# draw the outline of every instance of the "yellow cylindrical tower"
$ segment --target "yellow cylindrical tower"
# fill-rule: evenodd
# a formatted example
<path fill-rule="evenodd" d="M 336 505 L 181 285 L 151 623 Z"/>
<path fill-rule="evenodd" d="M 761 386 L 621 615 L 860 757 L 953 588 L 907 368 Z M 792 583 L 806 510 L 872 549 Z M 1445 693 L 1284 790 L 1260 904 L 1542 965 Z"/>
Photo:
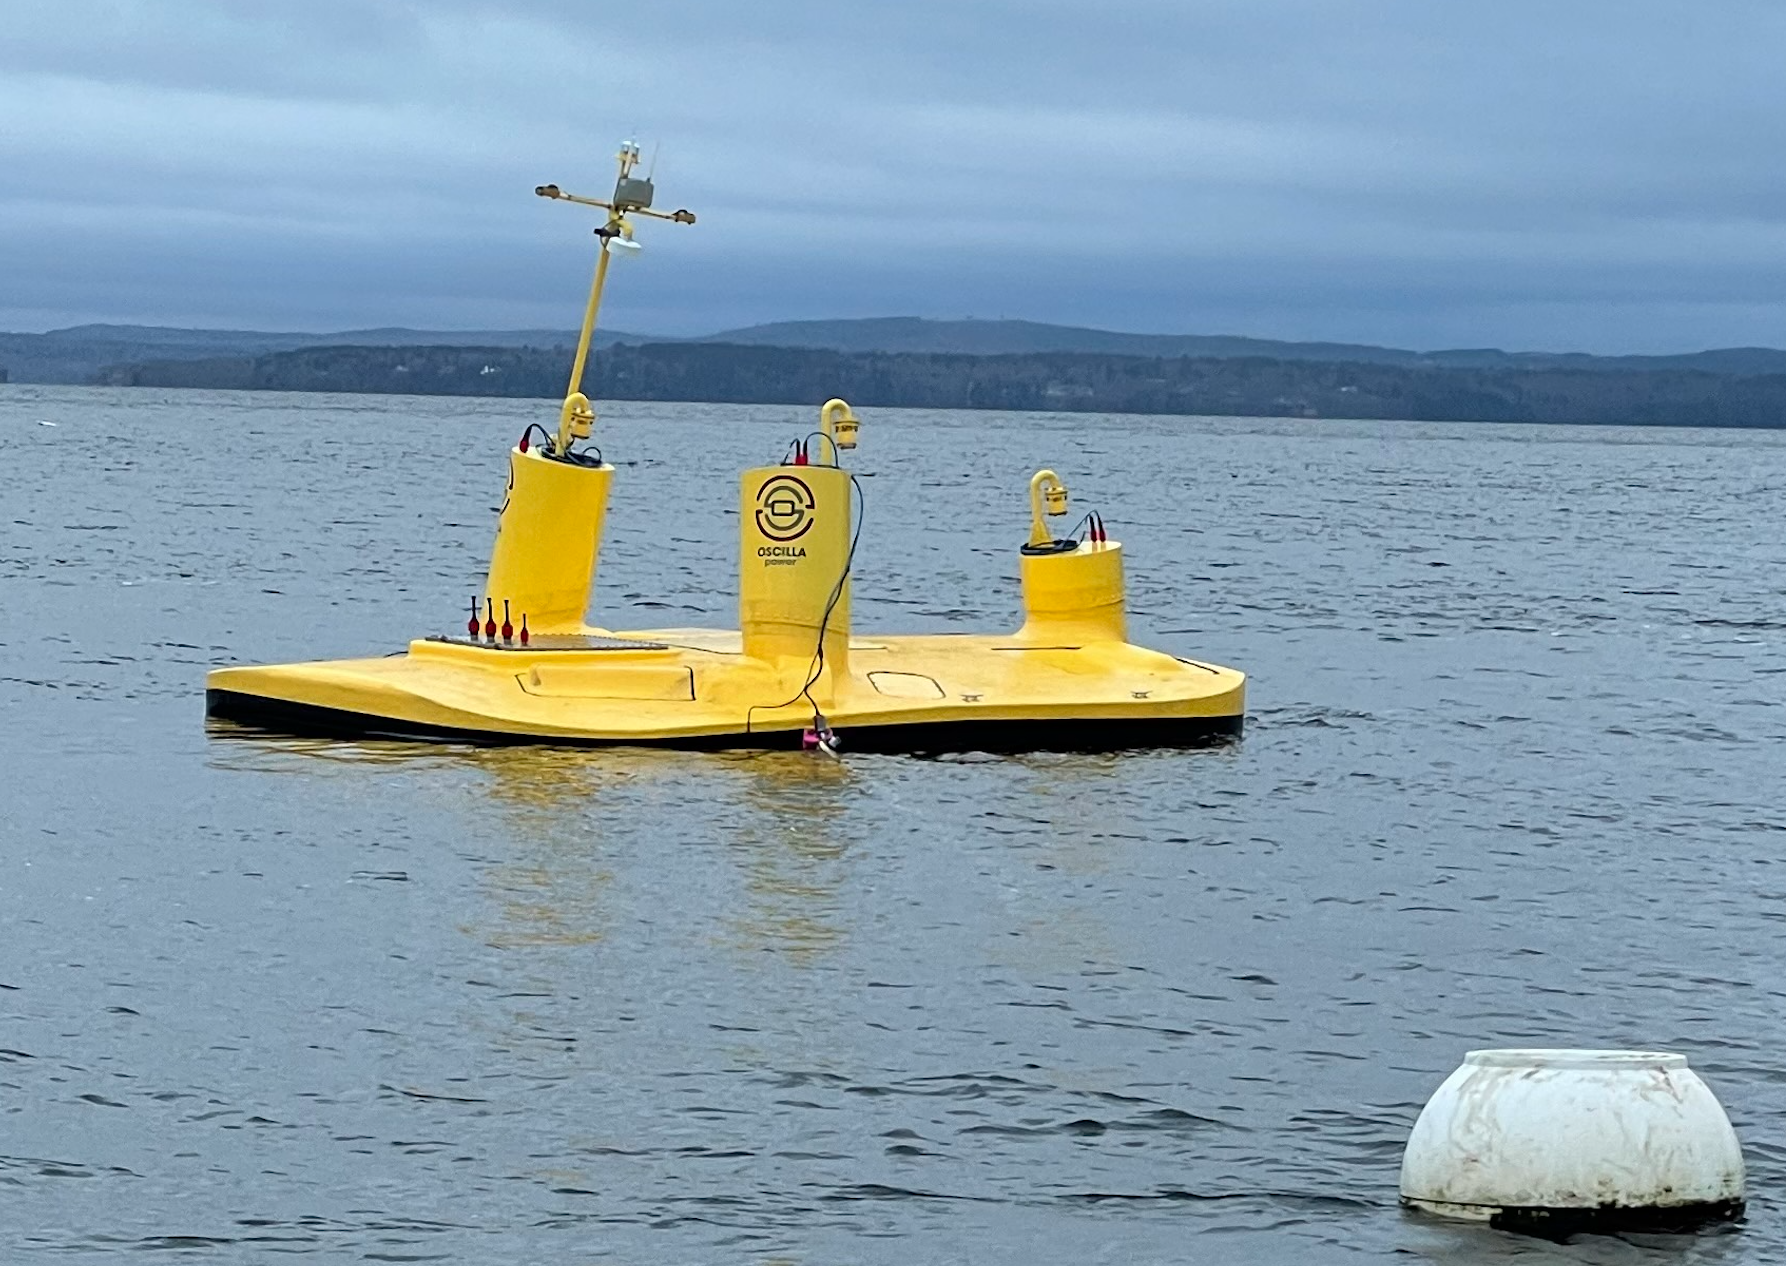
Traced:
<path fill-rule="evenodd" d="M 506 599 L 517 625 L 524 614 L 532 634 L 564 634 L 582 632 L 598 557 L 613 468 L 605 464 L 583 464 L 516 448 L 511 450 L 509 486 L 492 552 L 487 591 L 499 612 Z"/>
<path fill-rule="evenodd" d="M 835 466 L 781 466 L 747 469 L 742 476 L 740 510 L 740 619 L 744 654 L 766 660 L 792 657 L 804 662 L 813 658 L 823 624 L 826 668 L 836 674 L 846 670 L 850 624 L 849 587 L 845 574 L 852 535 L 851 488 L 849 473 Z"/>
<path fill-rule="evenodd" d="M 1087 515 L 1089 540 L 1054 539 L 1045 519 L 1066 513 L 1069 491 L 1053 469 L 1038 470 L 1030 480 L 1031 530 L 1020 556 L 1025 622 L 1016 635 L 1019 640 L 1035 644 L 1078 645 L 1088 642 L 1127 640 L 1125 585 L 1120 544 L 1104 540 L 1101 516 Z"/>
<path fill-rule="evenodd" d="M 1092 641 L 1127 641 L 1125 585 L 1120 544 L 1116 542 L 1085 542 L 1066 552 L 1020 555 L 1025 622 L 1016 637 L 1030 643 L 1077 645 Z"/>

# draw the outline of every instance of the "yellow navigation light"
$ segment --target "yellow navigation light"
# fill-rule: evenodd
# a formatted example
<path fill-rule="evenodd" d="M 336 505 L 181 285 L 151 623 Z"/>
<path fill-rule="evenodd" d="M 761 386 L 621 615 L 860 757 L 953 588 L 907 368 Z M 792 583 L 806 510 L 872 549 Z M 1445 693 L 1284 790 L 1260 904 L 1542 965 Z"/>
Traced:
<path fill-rule="evenodd" d="M 588 439 L 592 433 L 595 415 L 588 398 L 579 390 L 568 395 L 562 407 L 559 430 L 560 435 L 575 439 Z"/>
<path fill-rule="evenodd" d="M 1053 538 L 1045 523 L 1044 516 L 1060 516 L 1066 513 L 1068 505 L 1068 488 L 1053 470 L 1044 469 L 1036 472 L 1030 482 L 1032 522 L 1028 545 L 1040 547 L 1049 545 Z"/>
<path fill-rule="evenodd" d="M 834 450 L 848 451 L 856 448 L 860 424 L 848 403 L 838 397 L 827 401 L 821 408 L 821 431 L 831 442 Z"/>

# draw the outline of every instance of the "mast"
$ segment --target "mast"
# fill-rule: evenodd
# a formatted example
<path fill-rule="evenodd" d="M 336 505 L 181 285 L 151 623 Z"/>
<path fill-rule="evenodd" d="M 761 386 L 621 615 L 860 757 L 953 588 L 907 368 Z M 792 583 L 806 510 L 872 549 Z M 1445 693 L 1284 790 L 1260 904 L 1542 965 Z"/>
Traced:
<path fill-rule="evenodd" d="M 637 215 L 685 224 L 696 223 L 695 214 L 683 208 L 668 213 L 651 209 L 654 190 L 651 178 L 633 175 L 642 151 L 635 141 L 624 141 L 618 153 L 618 177 L 613 195 L 607 201 L 566 193 L 553 183 L 536 187 L 536 195 L 598 208 L 607 212 L 606 223 L 594 231 L 601 243 L 556 436 L 552 444 L 552 456 L 565 457 L 573 441 L 590 436 L 595 417 L 587 396 L 582 392 L 582 383 L 611 257 L 616 250 L 630 255 L 639 251 L 628 216 Z"/>

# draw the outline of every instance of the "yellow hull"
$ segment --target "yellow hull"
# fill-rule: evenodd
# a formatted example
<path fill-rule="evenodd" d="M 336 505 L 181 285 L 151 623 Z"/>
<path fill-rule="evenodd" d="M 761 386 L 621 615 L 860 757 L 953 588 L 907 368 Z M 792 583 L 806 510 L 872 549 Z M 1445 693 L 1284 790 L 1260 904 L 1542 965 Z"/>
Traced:
<path fill-rule="evenodd" d="M 856 477 L 836 464 L 793 463 L 744 470 L 739 485 L 739 630 L 664 629 L 618 634 L 584 625 L 614 468 L 577 454 L 553 455 L 516 445 L 486 585 L 465 638 L 425 638 L 392 657 L 213 670 L 206 681 L 208 714 L 274 730 L 495 742 L 663 745 L 704 748 L 801 746 L 837 735 L 850 751 L 1093 750 L 1193 744 L 1237 736 L 1243 724 L 1245 677 L 1239 672 L 1136 647 L 1127 641 L 1123 548 L 1098 528 L 1083 540 L 1052 540 L 1042 518 L 1064 511 L 1066 487 L 1048 470 L 1031 479 L 1031 540 L 1017 552 L 1025 618 L 1015 634 L 864 637 L 851 630 L 852 565 L 864 522 Z M 826 441 L 855 421 L 841 400 L 820 411 Z"/>
<path fill-rule="evenodd" d="M 660 745 L 697 748 L 799 746 L 818 706 L 847 751 L 1092 750 L 1199 744 L 1240 734 L 1246 678 L 1236 670 L 1187 661 L 1115 640 L 1039 641 L 1032 636 L 908 636 L 849 639 L 845 671 L 824 670 L 803 697 L 812 660 L 796 656 L 765 659 L 746 654 L 739 632 L 666 628 L 618 635 L 602 632 L 536 639 L 527 648 L 446 638 L 415 641 L 405 654 L 382 658 L 216 669 L 207 678 L 207 712 L 214 716 L 279 730 L 496 742 Z"/>

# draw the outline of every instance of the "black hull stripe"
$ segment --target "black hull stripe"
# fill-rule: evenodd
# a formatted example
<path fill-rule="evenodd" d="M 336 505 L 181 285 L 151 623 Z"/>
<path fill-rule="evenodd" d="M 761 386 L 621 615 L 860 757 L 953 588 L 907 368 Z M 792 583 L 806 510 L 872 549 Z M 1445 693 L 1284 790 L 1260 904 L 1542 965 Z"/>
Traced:
<path fill-rule="evenodd" d="M 1236 741 L 1243 732 L 1242 716 L 1058 720 L 998 720 L 920 723 L 839 728 L 840 745 L 845 752 L 924 754 L 964 752 L 1109 752 L 1129 749 L 1208 746 Z M 643 746 L 689 750 L 784 750 L 801 748 L 802 734 L 798 729 L 651 739 L 612 739 L 534 736 L 417 723 L 222 690 L 208 690 L 206 696 L 206 715 L 264 731 L 328 737 L 421 740 L 484 745 L 525 745 L 599 747 Z"/>

